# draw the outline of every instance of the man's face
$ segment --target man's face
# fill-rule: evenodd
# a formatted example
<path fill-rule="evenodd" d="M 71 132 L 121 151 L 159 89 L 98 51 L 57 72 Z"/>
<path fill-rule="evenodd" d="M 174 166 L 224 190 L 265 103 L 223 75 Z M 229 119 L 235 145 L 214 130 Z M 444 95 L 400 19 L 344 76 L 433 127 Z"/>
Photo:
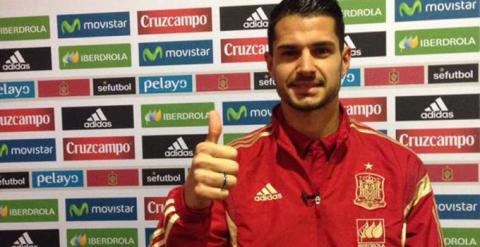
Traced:
<path fill-rule="evenodd" d="M 306 111 L 318 109 L 338 98 L 342 76 L 347 72 L 351 56 L 349 48 L 344 48 L 342 53 L 339 44 L 339 38 L 335 33 L 335 22 L 333 18 L 326 16 L 303 17 L 295 15 L 291 15 L 281 19 L 275 26 L 275 38 L 273 44 L 273 50 L 266 57 L 269 73 L 276 82 L 276 89 L 283 103 L 297 110 Z"/>

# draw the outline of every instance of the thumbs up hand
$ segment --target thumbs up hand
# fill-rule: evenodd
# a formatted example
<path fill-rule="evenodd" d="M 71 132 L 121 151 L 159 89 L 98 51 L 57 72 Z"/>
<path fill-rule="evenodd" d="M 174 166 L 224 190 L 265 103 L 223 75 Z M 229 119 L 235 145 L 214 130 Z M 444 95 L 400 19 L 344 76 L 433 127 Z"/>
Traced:
<path fill-rule="evenodd" d="M 238 171 L 239 166 L 236 160 L 237 156 L 237 150 L 229 146 L 218 144 L 219 138 L 222 132 L 222 125 L 219 113 L 216 111 L 209 112 L 209 127 L 206 141 L 199 143 L 196 147 L 195 155 L 193 158 L 191 168 L 184 187 L 185 202 L 187 207 L 193 209 L 200 209 L 208 207 L 213 200 L 225 200 L 229 195 L 230 189 L 237 184 L 237 179 L 236 175 Z"/>

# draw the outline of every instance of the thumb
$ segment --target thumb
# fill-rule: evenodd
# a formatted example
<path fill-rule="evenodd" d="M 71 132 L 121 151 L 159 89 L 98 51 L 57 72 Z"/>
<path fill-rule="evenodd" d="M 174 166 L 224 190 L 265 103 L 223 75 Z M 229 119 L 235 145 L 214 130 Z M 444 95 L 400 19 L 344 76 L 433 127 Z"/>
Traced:
<path fill-rule="evenodd" d="M 218 112 L 213 110 L 209 112 L 209 121 L 208 134 L 206 140 L 207 141 L 217 143 L 222 132 L 222 125 L 219 113 Z"/>

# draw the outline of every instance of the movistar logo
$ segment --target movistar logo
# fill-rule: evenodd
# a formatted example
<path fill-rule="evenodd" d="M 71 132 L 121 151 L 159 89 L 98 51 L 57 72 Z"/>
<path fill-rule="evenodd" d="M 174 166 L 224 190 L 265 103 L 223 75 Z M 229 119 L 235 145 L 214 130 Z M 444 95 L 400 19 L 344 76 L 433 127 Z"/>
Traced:
<path fill-rule="evenodd" d="M 70 205 L 69 209 L 69 213 L 71 217 L 75 216 L 79 217 L 89 213 L 89 207 L 88 203 L 84 202 L 79 209 L 76 204 L 74 204 Z"/>
<path fill-rule="evenodd" d="M 422 1 L 420 0 L 416 0 L 414 4 L 410 7 L 407 3 L 403 2 L 400 4 L 399 9 L 400 16 L 403 17 L 405 13 L 408 16 L 413 16 L 418 10 L 418 13 L 422 13 L 422 6 L 423 8 Z"/>
<path fill-rule="evenodd" d="M 243 117 L 247 117 L 247 107 L 244 105 L 243 105 L 238 109 L 240 110 L 236 111 L 232 108 L 228 108 L 227 113 L 227 120 L 230 121 L 232 119 L 236 121 L 240 120 L 243 114 Z"/>
<path fill-rule="evenodd" d="M 65 34 L 66 32 L 71 33 L 75 32 L 75 30 L 80 31 L 81 29 L 81 23 L 79 18 L 76 18 L 73 22 L 73 24 L 68 23 L 67 21 L 63 21 L 61 26 L 62 34 Z"/>
<path fill-rule="evenodd" d="M 7 144 L 3 144 L 0 148 L 0 157 L 4 157 L 2 156 L 7 155 L 9 154 L 9 150 Z"/>
<path fill-rule="evenodd" d="M 143 51 L 143 60 L 144 62 L 151 61 L 151 62 L 156 60 L 158 58 L 156 57 L 162 58 L 163 56 L 163 48 L 157 46 L 154 51 L 153 54 L 150 49 L 146 48 Z"/>

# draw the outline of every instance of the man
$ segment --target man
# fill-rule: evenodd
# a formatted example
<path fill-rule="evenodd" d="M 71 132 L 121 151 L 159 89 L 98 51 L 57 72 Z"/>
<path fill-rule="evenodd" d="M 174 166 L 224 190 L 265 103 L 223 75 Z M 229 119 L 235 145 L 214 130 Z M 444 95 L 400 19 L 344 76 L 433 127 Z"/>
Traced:
<path fill-rule="evenodd" d="M 276 83 L 281 102 L 274 110 L 272 123 L 237 140 L 227 146 L 217 144 L 221 131 L 220 118 L 216 112 L 211 113 L 207 140 L 197 146 L 190 173 L 184 186 L 174 189 L 165 204 L 165 212 L 153 237 L 153 246 L 357 246 L 362 247 L 385 246 L 443 246 L 442 238 L 430 182 L 420 159 L 410 150 L 380 133 L 356 122 L 348 117 L 339 102 L 340 81 L 348 70 L 352 51 L 343 45 L 344 25 L 340 8 L 335 0 L 283 0 L 272 12 L 268 31 L 269 49 L 266 59 L 269 72 Z"/>

